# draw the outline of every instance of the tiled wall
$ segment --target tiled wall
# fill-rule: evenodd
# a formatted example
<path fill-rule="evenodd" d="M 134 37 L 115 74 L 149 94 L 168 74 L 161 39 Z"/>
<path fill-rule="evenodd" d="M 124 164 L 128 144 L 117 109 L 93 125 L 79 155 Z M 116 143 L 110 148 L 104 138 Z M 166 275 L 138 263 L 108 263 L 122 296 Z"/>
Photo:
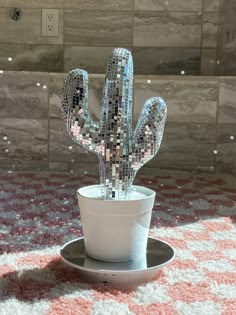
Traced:
<path fill-rule="evenodd" d="M 159 154 L 145 166 L 149 168 L 164 168 L 184 170 L 236 173 L 236 77 L 164 76 L 136 76 L 135 81 L 134 105 L 133 110 L 135 124 L 145 100 L 150 97 L 161 95 L 165 100 L 168 107 L 168 117 L 163 140 Z M 65 74 L 61 73 L 11 72 L 2 72 L 0 76 L 0 169 L 11 172 L 15 170 L 49 170 L 98 172 L 98 161 L 96 156 L 86 152 L 70 139 L 62 120 L 61 109 L 62 88 Z M 91 75 L 89 90 L 89 108 L 93 117 L 99 118 L 104 75 Z"/>
<path fill-rule="evenodd" d="M 131 49 L 134 57 L 136 74 L 181 74 L 182 70 L 188 75 L 236 75 L 236 42 L 235 38 L 236 26 L 236 0 L 230 0 L 74 0 L 0 0 L 0 69 L 7 70 L 21 70 L 55 72 L 65 72 L 77 67 L 83 68 L 92 73 L 104 73 L 107 59 L 113 47 L 125 47 Z M 41 37 L 41 12 L 42 8 L 59 8 L 59 37 Z M 14 6 L 22 9 L 22 19 L 16 22 L 10 19 L 9 12 Z M 12 57 L 12 61 L 8 61 L 8 57 Z"/>

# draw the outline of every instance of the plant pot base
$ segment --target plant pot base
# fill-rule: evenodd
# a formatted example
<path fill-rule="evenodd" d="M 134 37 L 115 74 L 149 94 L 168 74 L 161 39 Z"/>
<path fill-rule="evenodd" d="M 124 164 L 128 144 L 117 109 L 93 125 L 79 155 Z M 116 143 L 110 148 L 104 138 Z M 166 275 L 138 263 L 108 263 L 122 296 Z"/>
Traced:
<path fill-rule="evenodd" d="M 145 257 L 149 230 L 151 218 L 156 192 L 146 187 L 133 185 L 130 198 L 126 200 L 103 200 L 101 197 L 101 185 L 84 186 L 77 191 L 85 246 L 87 255 L 96 260 L 107 262 L 127 262 L 139 260 Z"/>
<path fill-rule="evenodd" d="M 60 252 L 61 257 L 65 263 L 69 264 L 69 265 L 78 269 L 81 275 L 86 281 L 94 283 L 99 283 L 105 286 L 126 287 L 149 281 L 156 277 L 161 269 L 172 261 L 175 255 L 174 249 L 168 244 L 162 241 L 154 239 L 149 237 L 147 245 L 146 258 L 131 262 L 113 263 L 98 261 L 91 258 L 86 255 L 84 243 L 84 237 L 70 241 L 63 246 Z"/>

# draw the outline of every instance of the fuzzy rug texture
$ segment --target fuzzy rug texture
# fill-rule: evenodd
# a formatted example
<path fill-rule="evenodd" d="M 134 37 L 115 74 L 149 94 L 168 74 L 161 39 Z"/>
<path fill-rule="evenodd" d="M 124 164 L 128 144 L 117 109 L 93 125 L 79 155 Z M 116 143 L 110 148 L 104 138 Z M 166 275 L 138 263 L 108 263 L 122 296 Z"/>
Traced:
<path fill-rule="evenodd" d="M 236 180 L 229 176 L 204 174 L 198 174 L 156 171 L 156 175 L 140 176 L 136 179 L 135 184 L 146 186 L 158 191 L 151 223 L 150 236 L 168 242 L 176 249 L 176 258 L 171 264 L 162 269 L 161 273 L 151 282 L 124 289 L 111 288 L 82 282 L 77 271 L 65 265 L 61 260 L 59 254 L 61 245 L 82 235 L 77 203 L 76 190 L 80 187 L 98 182 L 97 177 L 87 174 L 80 176 L 73 174 L 29 173 L 8 174 L 0 175 L 0 315 L 136 315 L 181 314 L 186 315 L 236 315 L 236 233 L 235 229 L 236 211 Z"/>

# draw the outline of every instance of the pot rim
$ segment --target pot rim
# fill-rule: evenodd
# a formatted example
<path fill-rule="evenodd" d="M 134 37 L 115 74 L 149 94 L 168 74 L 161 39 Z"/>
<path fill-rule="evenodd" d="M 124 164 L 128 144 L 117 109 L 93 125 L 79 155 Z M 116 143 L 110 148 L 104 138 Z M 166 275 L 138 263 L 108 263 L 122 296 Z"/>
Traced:
<path fill-rule="evenodd" d="M 141 189 L 143 193 L 143 190 L 147 192 L 147 195 L 141 198 L 133 199 L 99 199 L 97 196 L 93 197 L 89 197 L 83 194 L 82 191 L 83 190 L 86 188 L 91 187 L 89 188 L 95 187 L 100 188 L 100 184 L 95 184 L 97 185 L 90 185 L 82 187 L 77 190 L 77 196 L 90 200 L 93 200 L 99 202 L 120 202 L 118 203 L 125 202 L 135 202 L 152 198 L 156 196 L 156 192 L 153 190 L 144 186 L 134 185 L 131 186 L 137 189 L 135 190 L 137 191 L 141 191 Z"/>

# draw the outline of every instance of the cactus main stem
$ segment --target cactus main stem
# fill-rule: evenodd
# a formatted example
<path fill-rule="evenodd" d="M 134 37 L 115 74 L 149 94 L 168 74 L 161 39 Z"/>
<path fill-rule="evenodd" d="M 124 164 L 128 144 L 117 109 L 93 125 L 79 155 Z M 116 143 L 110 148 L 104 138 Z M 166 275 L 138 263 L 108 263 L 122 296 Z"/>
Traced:
<path fill-rule="evenodd" d="M 159 97 L 155 97 L 147 100 L 138 121 L 136 128 L 133 133 L 132 126 L 132 109 L 133 87 L 133 65 L 131 53 L 127 50 L 122 48 L 118 48 L 113 51 L 108 64 L 103 93 L 103 97 L 101 118 L 100 122 L 93 121 L 89 115 L 88 106 L 88 76 L 85 71 L 78 69 L 74 70 L 69 73 L 65 82 L 64 91 L 64 97 L 62 105 L 64 118 L 67 124 L 67 129 L 73 140 L 85 148 L 98 155 L 100 163 L 100 172 L 101 192 L 103 199 L 129 199 L 131 194 L 133 181 L 138 169 L 147 162 L 158 152 L 162 138 L 167 112 L 166 106 L 163 100 Z"/>
<path fill-rule="evenodd" d="M 130 198 L 132 186 L 135 175 L 136 172 L 131 168 L 130 164 L 126 161 L 124 161 L 117 166 L 117 165 L 109 161 L 100 160 L 100 180 L 102 192 L 104 199 L 128 199 Z M 127 174 L 124 174 L 124 170 L 126 170 Z"/>
<path fill-rule="evenodd" d="M 133 66 L 131 54 L 127 50 L 121 49 L 115 49 L 108 62 L 107 70 L 103 92 L 103 100 L 101 120 L 103 122 L 102 133 L 103 131 L 104 147 L 100 159 L 100 180 L 103 191 L 104 199 L 123 198 L 127 198 L 130 193 L 134 177 L 134 172 L 132 168 L 131 162 L 128 157 L 130 150 L 132 131 L 132 108 L 133 74 Z"/>

